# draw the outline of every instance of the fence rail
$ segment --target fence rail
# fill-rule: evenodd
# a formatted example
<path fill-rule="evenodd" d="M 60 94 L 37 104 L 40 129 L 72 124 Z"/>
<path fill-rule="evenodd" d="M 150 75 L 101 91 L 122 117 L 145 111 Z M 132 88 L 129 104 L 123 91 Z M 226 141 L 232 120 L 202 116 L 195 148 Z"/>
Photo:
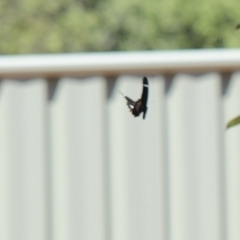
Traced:
<path fill-rule="evenodd" d="M 240 69 L 240 50 L 236 49 L 229 50 L 225 49 L 211 50 L 186 50 L 164 51 L 129 52 L 111 52 L 103 53 L 61 54 L 32 55 L 8 56 L 0 56 L 0 77 L 23 76 L 29 76 L 33 77 L 40 76 L 50 77 L 55 76 L 57 77 L 62 76 L 76 75 L 80 76 L 105 75 L 103 76 L 111 75 L 115 76 L 125 74 L 141 74 L 146 73 L 151 74 L 162 73 L 197 72 L 197 73 L 213 71 L 224 72 L 232 72 Z"/>

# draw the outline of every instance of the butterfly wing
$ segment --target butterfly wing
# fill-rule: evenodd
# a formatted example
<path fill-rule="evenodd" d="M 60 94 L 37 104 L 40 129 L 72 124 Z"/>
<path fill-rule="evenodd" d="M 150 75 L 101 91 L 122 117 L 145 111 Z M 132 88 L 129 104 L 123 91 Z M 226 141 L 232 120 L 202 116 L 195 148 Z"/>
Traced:
<path fill-rule="evenodd" d="M 135 104 L 135 101 L 134 101 L 128 97 L 126 95 L 125 98 L 127 101 L 127 106 L 128 106 L 130 110 L 134 108 Z"/>
<path fill-rule="evenodd" d="M 127 105 L 130 110 L 130 111 L 135 117 L 135 111 L 134 110 L 136 103 L 135 101 L 134 101 L 130 98 L 125 95 L 121 92 L 119 91 L 127 101 Z"/>
<path fill-rule="evenodd" d="M 146 107 L 143 112 L 143 119 L 145 119 L 145 116 L 147 111 L 147 107 Z"/>
<path fill-rule="evenodd" d="M 136 102 L 129 98 L 130 97 L 125 96 L 125 98 L 127 101 L 127 105 L 132 113 L 135 117 L 137 116 L 135 112 L 135 107 L 136 109 L 135 105 L 136 107 Z"/>
<path fill-rule="evenodd" d="M 137 101 L 136 101 L 133 109 L 132 112 L 135 117 L 139 116 L 140 114 L 143 110 L 142 100 L 140 99 Z"/>
<path fill-rule="evenodd" d="M 139 115 L 141 112 L 141 105 L 142 107 L 141 99 L 137 101 L 136 102 L 129 98 L 130 97 L 125 96 L 125 98 L 127 101 L 127 106 L 129 107 L 130 111 L 135 117 L 139 116 Z"/>
<path fill-rule="evenodd" d="M 144 77 L 143 80 L 143 89 L 141 98 L 142 102 L 142 103 L 145 107 L 147 105 L 148 95 L 148 81 L 146 77 Z"/>
<path fill-rule="evenodd" d="M 145 119 L 146 114 L 147 110 L 147 106 L 148 94 L 148 80 L 145 76 L 143 79 L 143 89 L 141 99 L 141 110 L 143 113 L 143 119 Z"/>
<path fill-rule="evenodd" d="M 148 81 L 146 77 L 144 77 L 143 80 L 143 89 L 142 93 L 141 98 L 137 101 L 136 102 L 131 99 L 123 94 L 124 93 L 120 92 L 124 97 L 127 101 L 127 105 L 129 108 L 131 112 L 135 117 L 139 116 L 142 111 L 143 113 L 143 118 L 144 120 L 146 115 L 147 109 L 148 91 Z"/>

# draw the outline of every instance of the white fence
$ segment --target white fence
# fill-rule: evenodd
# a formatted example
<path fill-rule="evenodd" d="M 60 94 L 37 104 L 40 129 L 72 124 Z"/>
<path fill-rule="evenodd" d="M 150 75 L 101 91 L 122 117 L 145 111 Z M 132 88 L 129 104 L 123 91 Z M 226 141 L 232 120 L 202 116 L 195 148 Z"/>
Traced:
<path fill-rule="evenodd" d="M 240 50 L 200 50 L 198 51 L 178 51 L 131 53 L 111 53 L 0 57 L 0 75 L 2 79 L 0 83 L 0 240 L 194 240 L 240 240 L 240 126 L 225 131 L 226 122 L 240 113 L 240 61 Z M 149 77 L 150 90 L 149 107 L 146 119 L 135 118 L 129 113 L 125 101 L 118 91 L 122 91 L 136 100 L 141 94 L 143 74 Z"/>

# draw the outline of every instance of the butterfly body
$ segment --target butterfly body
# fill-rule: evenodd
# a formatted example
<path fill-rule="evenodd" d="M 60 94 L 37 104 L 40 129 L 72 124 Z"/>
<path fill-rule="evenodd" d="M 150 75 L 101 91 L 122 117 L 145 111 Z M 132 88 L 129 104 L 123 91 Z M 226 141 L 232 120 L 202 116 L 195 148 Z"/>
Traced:
<path fill-rule="evenodd" d="M 143 80 L 143 88 L 142 95 L 140 99 L 136 101 L 134 101 L 130 98 L 122 94 L 125 98 L 127 101 L 127 106 L 129 107 L 130 111 L 134 116 L 135 117 L 139 116 L 142 112 L 143 114 L 143 119 L 145 119 L 146 114 L 147 110 L 147 106 L 148 92 L 148 81 L 146 77 L 144 77 Z"/>

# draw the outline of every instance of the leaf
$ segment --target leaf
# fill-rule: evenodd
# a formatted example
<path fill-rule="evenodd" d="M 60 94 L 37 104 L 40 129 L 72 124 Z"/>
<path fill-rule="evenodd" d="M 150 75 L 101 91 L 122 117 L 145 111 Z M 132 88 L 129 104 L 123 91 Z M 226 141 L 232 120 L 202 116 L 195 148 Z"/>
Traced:
<path fill-rule="evenodd" d="M 227 125 L 227 128 L 229 128 L 238 124 L 240 124 L 240 116 L 237 117 L 229 121 Z"/>

